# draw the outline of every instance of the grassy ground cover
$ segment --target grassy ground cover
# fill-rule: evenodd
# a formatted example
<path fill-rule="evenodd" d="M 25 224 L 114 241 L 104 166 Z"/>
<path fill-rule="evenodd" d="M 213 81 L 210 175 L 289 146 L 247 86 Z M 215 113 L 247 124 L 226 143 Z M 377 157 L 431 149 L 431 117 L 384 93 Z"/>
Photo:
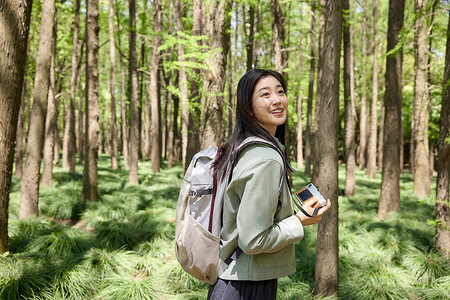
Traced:
<path fill-rule="evenodd" d="M 17 217 L 20 199 L 20 180 L 13 179 L 10 207 L 10 253 L 0 256 L 0 299 L 205 299 L 208 287 L 185 273 L 178 264 L 175 257 L 173 240 L 176 203 L 182 178 L 182 169 L 179 165 L 170 169 L 165 168 L 158 174 L 151 174 L 151 162 L 142 162 L 139 168 L 141 185 L 128 185 L 128 170 L 110 171 L 108 158 L 101 155 L 99 163 L 99 190 L 102 201 L 82 206 L 79 202 L 82 184 L 82 167 L 77 167 L 76 174 L 68 175 L 66 170 L 54 168 L 54 188 L 40 187 L 40 217 L 20 222 Z M 401 177 L 401 211 L 390 215 L 383 223 L 376 218 L 381 178 L 367 179 L 363 172 L 357 172 L 357 194 L 353 198 L 339 196 L 340 226 L 339 232 L 340 250 L 340 299 L 450 299 L 450 266 L 448 261 L 434 251 L 434 229 L 433 225 L 434 197 L 418 199 L 412 195 L 412 179 L 409 173 Z M 296 245 L 297 273 L 279 280 L 278 299 L 312 299 L 315 257 L 316 226 L 307 226 L 304 241 Z M 293 175 L 294 186 L 300 188 L 309 180 L 300 170 Z M 344 169 L 341 165 L 340 186 L 344 188 Z"/>

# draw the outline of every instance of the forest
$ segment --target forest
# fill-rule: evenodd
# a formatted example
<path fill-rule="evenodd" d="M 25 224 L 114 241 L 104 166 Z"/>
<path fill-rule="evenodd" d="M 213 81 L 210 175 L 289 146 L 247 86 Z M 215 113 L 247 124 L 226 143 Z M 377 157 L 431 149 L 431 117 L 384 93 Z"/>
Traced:
<path fill-rule="evenodd" d="M 286 79 L 289 104 L 286 131 L 286 155 L 297 171 L 291 177 L 292 193 L 312 181 L 334 205 L 318 225 L 305 227 L 305 239 L 296 245 L 296 274 L 278 280 L 278 299 L 450 299 L 450 211 L 449 207 L 450 155 L 450 3 L 446 0 L 308 0 L 304 1 L 282 0 L 127 0 L 0 0 L 0 299 L 205 299 L 209 287 L 182 271 L 174 252 L 175 212 L 183 175 L 193 156 L 202 149 L 227 143 L 235 125 L 236 85 L 247 70 L 254 68 L 277 70 Z"/>

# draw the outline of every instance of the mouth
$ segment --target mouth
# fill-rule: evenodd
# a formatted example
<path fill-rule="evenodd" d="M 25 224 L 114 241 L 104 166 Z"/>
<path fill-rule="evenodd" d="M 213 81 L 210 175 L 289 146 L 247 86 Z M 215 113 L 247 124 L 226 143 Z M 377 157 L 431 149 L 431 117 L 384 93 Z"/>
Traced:
<path fill-rule="evenodd" d="M 271 114 L 278 115 L 283 113 L 284 111 L 284 109 L 282 108 L 278 108 L 273 110 L 272 109 Z"/>

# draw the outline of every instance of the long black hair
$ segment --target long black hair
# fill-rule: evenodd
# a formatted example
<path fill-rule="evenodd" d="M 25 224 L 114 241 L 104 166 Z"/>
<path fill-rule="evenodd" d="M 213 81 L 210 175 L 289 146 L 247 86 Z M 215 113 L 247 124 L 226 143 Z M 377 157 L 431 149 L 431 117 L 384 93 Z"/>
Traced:
<path fill-rule="evenodd" d="M 247 133 L 269 141 L 278 146 L 273 136 L 259 124 L 253 114 L 252 97 L 257 82 L 261 79 L 268 76 L 272 76 L 280 82 L 285 93 L 286 93 L 286 84 L 283 77 L 277 72 L 272 70 L 254 69 L 249 69 L 240 80 L 237 87 L 236 120 L 234 130 L 229 142 L 220 147 L 221 152 L 219 157 L 213 165 L 217 178 L 222 177 L 225 173 L 230 162 L 234 161 L 235 151 L 245 138 Z M 285 144 L 285 122 L 281 125 L 278 125 L 276 130 L 275 137 L 283 144 Z"/>

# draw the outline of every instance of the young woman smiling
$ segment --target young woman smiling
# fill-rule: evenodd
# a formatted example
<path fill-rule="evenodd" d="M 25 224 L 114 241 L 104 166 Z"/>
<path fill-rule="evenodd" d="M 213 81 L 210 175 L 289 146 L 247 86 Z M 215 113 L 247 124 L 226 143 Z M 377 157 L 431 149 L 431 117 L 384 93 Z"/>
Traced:
<path fill-rule="evenodd" d="M 285 130 L 288 102 L 285 81 L 279 73 L 271 70 L 251 69 L 239 81 L 237 89 L 236 124 L 230 141 L 221 147 L 221 153 L 214 165 L 216 176 L 221 177 L 229 166 L 231 161 L 235 161 L 224 199 L 220 255 L 224 261 L 234 254 L 238 254 L 219 278 L 216 284 L 209 288 L 208 299 L 216 300 L 276 299 L 278 278 L 295 273 L 295 260 L 294 243 L 303 239 L 303 226 L 319 223 L 321 215 L 330 208 L 330 200 L 315 217 L 309 218 L 301 213 L 295 214 L 292 204 L 291 193 L 285 180 L 279 197 L 280 183 L 285 171 L 285 160 L 278 151 L 267 145 L 253 144 L 240 151 L 237 157 L 233 157 L 236 150 L 246 137 L 255 136 L 263 139 L 278 147 L 284 154 Z M 303 208 L 310 213 L 318 201 L 311 201 Z"/>

